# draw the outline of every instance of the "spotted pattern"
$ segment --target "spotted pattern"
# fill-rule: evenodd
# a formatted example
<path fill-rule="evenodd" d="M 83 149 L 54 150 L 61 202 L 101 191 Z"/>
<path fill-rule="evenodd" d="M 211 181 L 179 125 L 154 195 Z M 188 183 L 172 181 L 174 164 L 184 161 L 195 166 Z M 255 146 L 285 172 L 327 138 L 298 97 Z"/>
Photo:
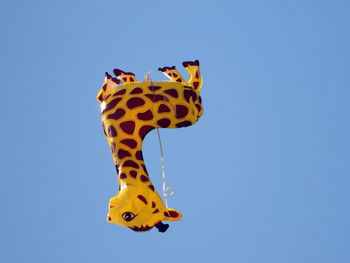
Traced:
<path fill-rule="evenodd" d="M 117 120 L 124 116 L 126 112 L 124 109 L 118 108 L 115 112 L 107 116 L 107 119 L 112 119 Z"/>
<path fill-rule="evenodd" d="M 166 128 L 170 125 L 171 121 L 169 119 L 165 118 L 158 120 L 157 123 L 160 127 L 165 128 Z"/>
<path fill-rule="evenodd" d="M 142 106 L 145 104 L 145 101 L 142 99 L 138 97 L 132 97 L 134 98 L 130 98 L 127 102 L 127 104 L 126 102 L 128 108 L 131 109 Z"/>
<path fill-rule="evenodd" d="M 182 105 L 176 105 L 176 118 L 184 118 L 188 113 L 188 108 Z"/>
<path fill-rule="evenodd" d="M 147 134 L 156 127 L 167 128 L 177 128 L 190 126 L 202 114 L 201 98 L 197 90 L 201 84 L 201 79 L 199 71 L 193 68 L 187 69 L 190 74 L 191 81 L 186 83 L 174 67 L 165 67 L 159 69 L 167 75 L 171 80 L 171 85 L 165 86 L 158 84 L 154 85 L 150 83 L 144 84 L 135 84 L 127 86 L 116 87 L 110 94 L 105 94 L 109 92 L 107 84 L 102 87 L 98 100 L 105 100 L 106 104 L 102 112 L 104 121 L 103 126 L 103 130 L 108 138 L 110 147 L 114 157 L 116 171 L 120 180 L 131 180 L 133 184 L 139 184 L 144 183 L 144 189 L 147 188 L 147 191 L 155 191 L 155 188 L 150 180 L 144 163 L 141 149 L 142 141 Z M 136 82 L 134 74 L 130 72 L 125 72 L 117 69 L 113 71 L 119 79 L 113 78 L 107 73 L 107 79 L 114 81 L 117 84 L 122 83 L 126 84 Z M 155 202 L 151 200 L 147 200 L 145 195 L 138 195 L 137 198 L 146 205 L 152 201 L 153 214 L 163 212 Z M 180 216 L 176 211 L 165 211 L 165 216 L 174 218 Z M 136 231 L 144 231 L 149 229 L 153 226 L 141 226 L 130 227 Z M 182 64 L 186 67 L 199 66 L 199 61 L 191 62 L 187 61 Z M 119 167 L 127 168 L 122 170 Z"/>
<path fill-rule="evenodd" d="M 144 95 L 152 101 L 152 102 L 165 101 L 169 101 L 169 99 L 165 96 L 157 94 L 146 94 Z"/>
<path fill-rule="evenodd" d="M 170 110 L 168 106 L 164 104 L 161 104 L 158 109 L 158 113 L 169 112 L 170 112 Z"/>
<path fill-rule="evenodd" d="M 129 152 L 122 149 L 119 149 L 118 152 L 118 158 L 121 159 L 125 158 L 126 157 L 130 157 L 132 156 Z"/>
<path fill-rule="evenodd" d="M 189 121 L 184 121 L 179 123 L 178 124 L 177 122 L 176 127 L 180 128 L 181 127 L 187 127 L 192 125 L 193 124 Z"/>
<path fill-rule="evenodd" d="M 137 87 L 138 88 L 134 88 L 130 93 L 131 94 L 139 94 L 143 93 L 143 90 L 141 88 Z"/>
<path fill-rule="evenodd" d="M 144 203 L 147 205 L 148 203 L 146 198 L 142 195 L 140 195 L 136 196 Z"/>
<path fill-rule="evenodd" d="M 140 178 L 142 182 L 146 182 L 149 181 L 148 177 L 144 175 L 141 175 Z"/>
<path fill-rule="evenodd" d="M 137 176 L 137 172 L 133 170 L 131 170 L 130 173 L 130 175 L 132 178 L 136 178 Z"/>
<path fill-rule="evenodd" d="M 132 149 L 133 149 L 137 146 L 137 142 L 133 139 L 124 139 L 120 141 L 122 142 L 121 143 L 127 146 Z"/>
<path fill-rule="evenodd" d="M 149 88 L 151 91 L 155 91 L 160 89 L 162 87 L 158 86 L 149 86 Z"/>
<path fill-rule="evenodd" d="M 137 169 L 139 168 L 139 165 L 135 162 L 131 160 L 128 160 L 124 162 L 123 166 L 126 167 L 138 168 Z"/>
<path fill-rule="evenodd" d="M 140 138 L 142 139 L 146 136 L 148 132 L 154 129 L 154 127 L 149 125 L 144 125 L 146 126 L 142 126 L 139 131 Z"/>
<path fill-rule="evenodd" d="M 164 92 L 171 96 L 175 98 L 178 98 L 178 93 L 176 89 L 167 89 L 169 90 L 165 90 Z"/>
<path fill-rule="evenodd" d="M 142 113 L 138 113 L 137 116 L 138 119 L 146 121 L 149 120 L 153 119 L 153 114 L 151 110 L 148 110 Z"/>
<path fill-rule="evenodd" d="M 117 136 L 117 132 L 115 128 L 113 127 L 115 126 L 110 125 L 108 128 L 107 134 L 108 132 L 108 137 L 116 137 Z"/>
<path fill-rule="evenodd" d="M 142 151 L 137 151 L 135 155 L 136 159 L 139 160 L 143 160 L 143 156 Z"/>
<path fill-rule="evenodd" d="M 130 135 L 132 135 L 134 132 L 135 126 L 135 122 L 133 121 L 125 121 L 127 122 L 123 122 L 120 124 L 120 128 L 126 133 Z"/>
<path fill-rule="evenodd" d="M 106 105 L 105 109 L 102 111 L 102 115 L 103 114 L 116 106 L 122 99 L 123 98 L 120 97 L 116 98 L 112 100 L 107 104 Z"/>
<path fill-rule="evenodd" d="M 123 90 L 120 90 L 113 94 L 115 95 L 112 96 L 117 96 L 124 95 L 126 93 L 126 89 L 121 89 Z"/>

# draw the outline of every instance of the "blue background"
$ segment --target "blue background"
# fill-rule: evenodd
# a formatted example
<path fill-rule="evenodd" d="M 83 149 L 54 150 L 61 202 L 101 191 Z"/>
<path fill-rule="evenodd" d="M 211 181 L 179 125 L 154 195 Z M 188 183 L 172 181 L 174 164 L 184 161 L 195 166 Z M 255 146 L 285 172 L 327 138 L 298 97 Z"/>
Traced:
<path fill-rule="evenodd" d="M 0 153 L 0 186 L 1 262 L 212 262 L 269 263 L 350 262 L 349 200 L 350 168 L 349 152 L 350 90 L 350 6 L 349 1 L 252 1 L 23 1 L 13 0 L 0 3 L 1 56 Z M 157 71 L 158 67 L 175 65 L 186 78 L 181 61 L 199 59 L 204 80 L 202 91 L 204 115 L 196 125 L 183 129 L 161 130 L 168 182 L 176 191 L 168 205 L 183 212 L 183 220 L 172 223 L 166 234 L 156 232 L 137 233 L 106 222 L 108 200 L 117 192 L 117 183 L 110 151 L 102 132 L 98 103 L 95 98 L 104 78 L 104 72 L 117 68 L 134 72 L 139 80 L 143 80 L 146 72 L 152 71 L 152 79 L 156 81 L 167 79 Z M 145 138 L 144 153 L 150 176 L 159 191 L 161 186 L 161 172 L 157 137 L 154 131 Z"/>

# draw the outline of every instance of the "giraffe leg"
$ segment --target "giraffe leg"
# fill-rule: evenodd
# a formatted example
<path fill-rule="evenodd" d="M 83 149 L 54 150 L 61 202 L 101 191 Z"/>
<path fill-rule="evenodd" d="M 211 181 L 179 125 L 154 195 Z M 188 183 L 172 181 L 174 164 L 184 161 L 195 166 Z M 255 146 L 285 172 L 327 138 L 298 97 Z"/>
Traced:
<path fill-rule="evenodd" d="M 194 88 L 195 90 L 200 91 L 202 84 L 202 77 L 200 73 L 199 66 L 199 61 L 197 60 L 193 61 L 189 61 L 183 62 L 183 66 L 185 67 L 188 72 L 190 76 L 190 80 L 189 80 L 188 84 Z"/>
<path fill-rule="evenodd" d="M 163 74 L 167 76 L 170 80 L 171 81 L 175 82 L 186 83 L 182 76 L 180 74 L 176 69 L 174 65 L 173 67 L 168 67 L 158 68 L 159 71 L 163 72 Z"/>
<path fill-rule="evenodd" d="M 125 72 L 121 70 L 117 69 L 114 69 L 113 72 L 122 83 L 123 84 L 127 84 L 137 82 L 136 77 L 135 79 L 135 74 L 134 74 L 130 72 Z"/>
<path fill-rule="evenodd" d="M 118 79 L 114 78 L 107 72 L 105 74 L 106 76 L 102 85 L 102 87 L 99 92 L 96 98 L 101 103 L 105 100 L 106 94 L 107 94 L 114 88 L 119 84 L 120 84 L 120 81 Z"/>

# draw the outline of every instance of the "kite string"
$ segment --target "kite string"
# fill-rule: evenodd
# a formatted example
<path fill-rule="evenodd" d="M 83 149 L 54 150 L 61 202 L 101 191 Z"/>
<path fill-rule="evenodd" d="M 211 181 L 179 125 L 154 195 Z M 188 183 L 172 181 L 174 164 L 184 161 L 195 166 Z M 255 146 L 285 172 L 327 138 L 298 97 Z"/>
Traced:
<path fill-rule="evenodd" d="M 168 208 L 168 197 L 173 195 L 174 193 L 174 188 L 170 186 L 166 186 L 166 179 L 165 170 L 164 159 L 163 148 L 160 133 L 159 128 L 156 128 L 157 132 L 158 142 L 159 140 L 160 152 L 160 156 L 162 172 L 162 187 L 163 195 L 165 202 L 165 206 L 167 210 Z M 153 94 L 153 95 L 155 99 L 155 92 L 153 88 L 153 83 L 149 75 L 152 72 L 148 72 L 146 75 L 146 80 L 150 81 L 151 83 Z M 172 108 L 174 107 L 171 104 Z M 153 112 L 153 108 L 152 106 L 152 110 Z M 153 116 L 155 116 L 154 113 Z M 154 99 L 153 100 L 154 103 Z"/>

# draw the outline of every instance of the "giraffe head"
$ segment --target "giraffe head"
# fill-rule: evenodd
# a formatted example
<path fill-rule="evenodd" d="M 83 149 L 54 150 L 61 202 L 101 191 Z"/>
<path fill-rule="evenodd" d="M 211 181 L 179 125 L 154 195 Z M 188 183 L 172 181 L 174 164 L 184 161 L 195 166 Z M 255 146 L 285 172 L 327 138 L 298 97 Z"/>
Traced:
<path fill-rule="evenodd" d="M 132 185 L 127 185 L 127 187 L 122 187 L 118 194 L 114 197 L 110 199 L 109 205 L 108 222 L 130 228 L 135 231 L 146 231 L 156 226 L 160 232 L 165 232 L 169 226 L 162 223 L 162 221 L 179 221 L 182 215 L 177 210 L 166 208 L 162 200 L 156 191 L 149 191 L 147 188 L 141 189 Z"/>

